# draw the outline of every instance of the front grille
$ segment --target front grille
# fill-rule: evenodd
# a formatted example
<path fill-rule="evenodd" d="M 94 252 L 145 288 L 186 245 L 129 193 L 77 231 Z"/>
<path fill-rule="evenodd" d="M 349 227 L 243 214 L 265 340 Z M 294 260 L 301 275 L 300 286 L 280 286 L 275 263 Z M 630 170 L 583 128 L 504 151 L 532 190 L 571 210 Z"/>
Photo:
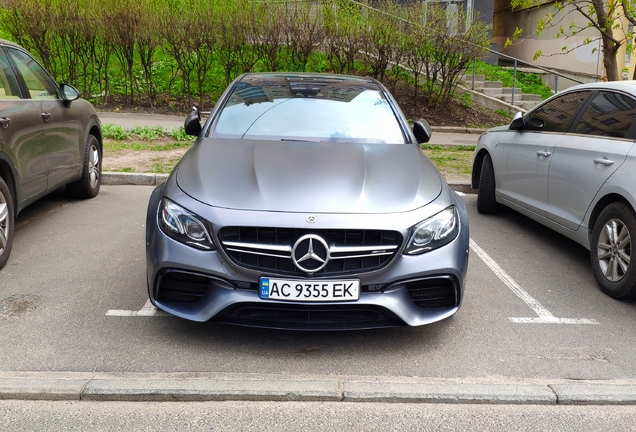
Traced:
<path fill-rule="evenodd" d="M 458 300 L 457 291 L 452 279 L 448 278 L 433 278 L 414 281 L 406 283 L 406 287 L 411 298 L 417 306 L 424 309 L 448 307 L 453 307 L 458 305 Z"/>
<path fill-rule="evenodd" d="M 386 266 L 396 254 L 402 241 L 400 232 L 383 230 L 340 230 L 336 229 L 316 230 L 285 228 L 240 227 L 224 227 L 217 233 L 225 253 L 239 266 L 268 273 L 299 276 L 314 275 L 318 276 L 351 274 L 376 270 Z M 292 250 L 298 239 L 309 234 L 317 235 L 325 241 L 329 248 L 330 259 L 325 267 L 315 272 L 306 272 L 297 268 L 292 260 Z"/>
<path fill-rule="evenodd" d="M 385 308 L 370 306 L 340 305 L 315 305 L 309 306 L 276 304 L 268 305 L 246 303 L 237 306 L 233 306 L 223 311 L 215 317 L 215 321 L 231 324 L 245 325 L 268 328 L 307 330 L 331 330 L 362 329 L 388 327 L 403 326 L 404 322 Z"/>
<path fill-rule="evenodd" d="M 169 301 L 183 303 L 194 303 L 200 300 L 206 293 L 212 284 L 212 280 L 204 276 L 178 271 L 168 271 L 160 277 L 158 282 L 157 295 L 157 299 L 161 301 Z"/>

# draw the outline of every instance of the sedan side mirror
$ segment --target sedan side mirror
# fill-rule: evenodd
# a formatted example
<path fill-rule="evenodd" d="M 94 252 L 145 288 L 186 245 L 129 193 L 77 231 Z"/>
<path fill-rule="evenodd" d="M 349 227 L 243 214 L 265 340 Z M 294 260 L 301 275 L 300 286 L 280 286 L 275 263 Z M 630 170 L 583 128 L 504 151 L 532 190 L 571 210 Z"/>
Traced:
<path fill-rule="evenodd" d="M 524 128 L 526 124 L 525 121 L 523 114 L 521 112 L 517 112 L 513 118 L 513 119 L 509 127 L 510 130 L 520 130 Z"/>
<path fill-rule="evenodd" d="M 195 106 L 192 111 L 187 117 L 184 124 L 184 127 L 186 134 L 198 137 L 202 129 L 201 124 L 201 120 L 200 113 L 197 107 Z"/>
<path fill-rule="evenodd" d="M 413 132 L 416 139 L 419 144 L 430 142 L 429 141 L 432 135 L 432 130 L 428 122 L 424 119 L 420 119 L 414 123 L 413 128 Z"/>

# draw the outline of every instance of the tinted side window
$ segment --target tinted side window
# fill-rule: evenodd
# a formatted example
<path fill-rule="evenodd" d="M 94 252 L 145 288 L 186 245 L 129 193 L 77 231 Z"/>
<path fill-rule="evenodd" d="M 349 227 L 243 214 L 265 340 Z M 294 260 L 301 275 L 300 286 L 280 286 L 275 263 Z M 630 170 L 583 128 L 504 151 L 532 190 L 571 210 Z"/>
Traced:
<path fill-rule="evenodd" d="M 12 70 L 7 60 L 5 53 L 0 48 L 0 100 L 15 99 L 20 99 L 19 87 Z"/>
<path fill-rule="evenodd" d="M 619 93 L 606 91 L 599 92 L 590 105 L 576 127 L 576 133 L 623 138 L 625 137 L 636 116 L 636 101 L 630 97 Z"/>
<path fill-rule="evenodd" d="M 554 132 L 566 132 L 572 119 L 585 99 L 589 96 L 590 92 L 579 92 L 569 93 L 554 99 L 533 112 L 530 121 L 536 124 L 543 122 L 543 131 Z"/>
<path fill-rule="evenodd" d="M 35 60 L 25 53 L 19 50 L 13 49 L 8 49 L 9 54 L 16 65 L 26 84 L 30 94 L 30 99 L 58 99 L 59 93 L 57 86 L 39 64 Z"/>

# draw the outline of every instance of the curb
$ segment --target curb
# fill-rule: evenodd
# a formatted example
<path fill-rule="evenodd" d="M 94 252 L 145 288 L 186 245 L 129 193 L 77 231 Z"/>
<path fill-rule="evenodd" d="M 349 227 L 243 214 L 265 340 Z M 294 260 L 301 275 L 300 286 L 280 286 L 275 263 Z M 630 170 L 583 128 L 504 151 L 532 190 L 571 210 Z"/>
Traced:
<path fill-rule="evenodd" d="M 155 186 L 160 184 L 168 178 L 168 174 L 152 174 L 138 173 L 116 172 L 102 172 L 102 185 L 138 185 Z"/>
<path fill-rule="evenodd" d="M 154 174 L 134 173 L 112 172 L 102 172 L 102 185 L 136 185 L 155 186 L 160 184 L 168 178 L 169 174 Z M 449 182 L 450 187 L 454 190 L 466 194 L 473 194 L 477 192 L 471 187 L 470 182 Z"/>
<path fill-rule="evenodd" d="M 457 126 L 431 126 L 432 132 L 445 133 L 449 133 L 472 134 L 481 134 L 489 130 L 485 128 L 473 128 Z"/>
<path fill-rule="evenodd" d="M 242 374 L 160 373 L 95 374 L 64 372 L 0 372 L 0 400 L 109 401 L 149 401 L 158 402 L 181 401 L 267 401 L 413 403 L 462 404 L 566 405 L 636 405 L 636 384 L 635 380 L 599 382 L 557 380 L 543 382 L 536 380 L 511 380 L 490 382 L 485 379 L 448 379 L 397 377 L 332 377 Z"/>

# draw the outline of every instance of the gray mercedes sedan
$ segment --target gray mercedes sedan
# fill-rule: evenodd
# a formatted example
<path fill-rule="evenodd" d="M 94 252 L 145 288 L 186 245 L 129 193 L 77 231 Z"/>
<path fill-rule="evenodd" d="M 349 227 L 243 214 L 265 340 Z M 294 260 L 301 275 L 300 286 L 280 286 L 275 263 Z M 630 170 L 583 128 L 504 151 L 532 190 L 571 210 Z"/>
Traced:
<path fill-rule="evenodd" d="M 419 143 L 428 142 L 432 130 L 423 119 L 410 128 L 394 99 L 378 81 L 368 78 L 334 75 L 267 73 L 242 75 L 228 87 L 203 125 L 196 109 L 185 121 L 186 132 L 199 137 L 165 182 L 153 191 L 147 213 L 147 278 L 150 301 L 160 309 L 185 319 L 284 329 L 319 330 L 356 329 L 406 325 L 417 326 L 442 320 L 456 313 L 461 304 L 468 261 L 469 233 L 465 204 L 421 151 Z"/>
<path fill-rule="evenodd" d="M 482 213 L 494 213 L 500 204 L 514 209 L 590 249 L 591 265 L 600 288 L 607 294 L 618 299 L 636 298 L 636 263 L 632 258 L 632 239 L 636 240 L 636 121 L 636 80 L 578 85 L 554 96 L 523 116 L 520 112 L 508 126 L 492 129 L 481 137 L 475 150 L 472 178 L 472 187 L 478 190 L 478 210 Z"/>

